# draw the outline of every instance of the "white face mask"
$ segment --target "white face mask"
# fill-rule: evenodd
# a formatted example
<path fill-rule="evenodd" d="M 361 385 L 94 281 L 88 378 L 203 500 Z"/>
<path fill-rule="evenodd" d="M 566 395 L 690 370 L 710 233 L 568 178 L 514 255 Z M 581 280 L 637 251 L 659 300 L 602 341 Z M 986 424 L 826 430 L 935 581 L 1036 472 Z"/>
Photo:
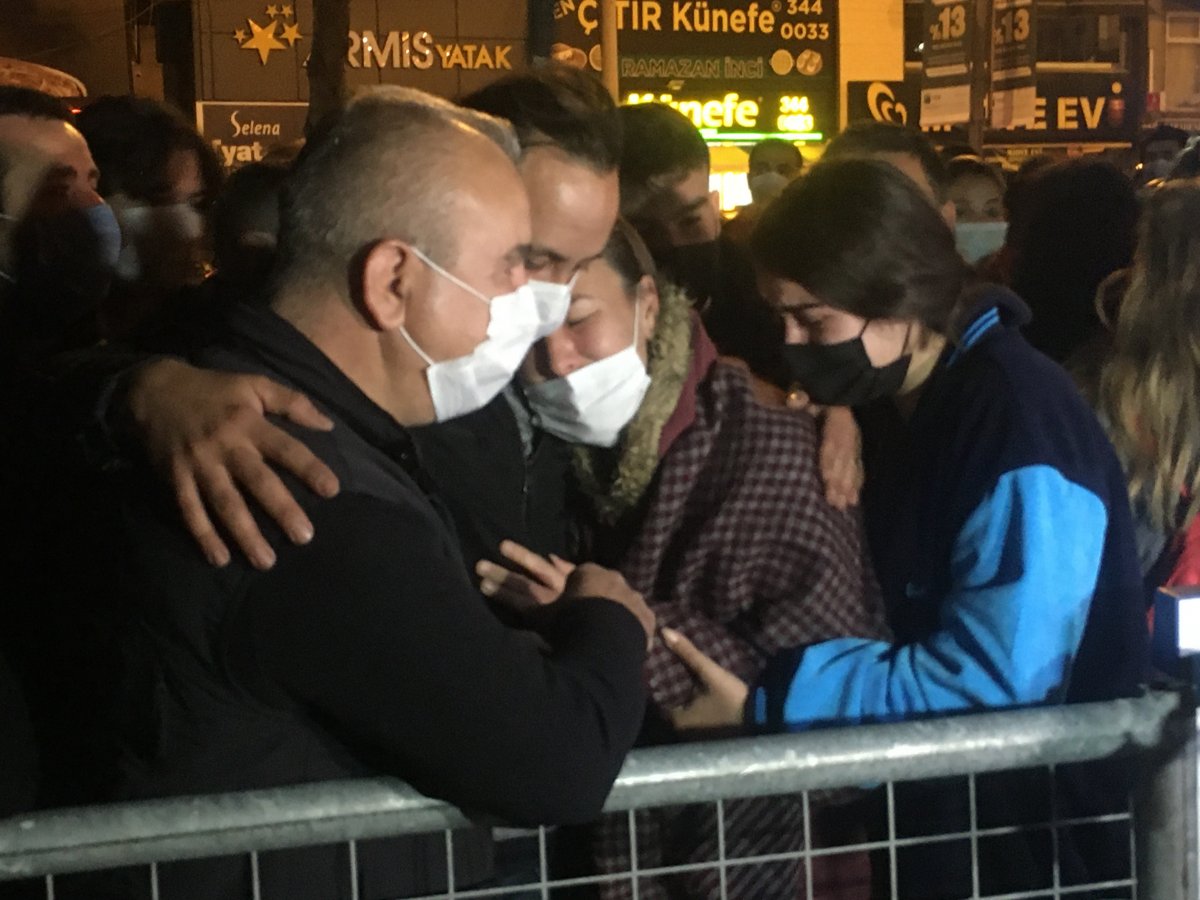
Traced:
<path fill-rule="evenodd" d="M 567 284 L 530 280 L 528 284 L 535 298 L 539 320 L 537 339 L 544 338 L 558 329 L 565 319 L 569 308 L 572 290 L 578 278 L 578 271 Z"/>
<path fill-rule="evenodd" d="M 760 204 L 767 204 L 781 193 L 792 181 L 784 175 L 774 171 L 768 171 L 748 178 L 748 183 L 754 202 Z"/>
<path fill-rule="evenodd" d="M 601 447 L 615 447 L 621 432 L 638 411 L 651 382 L 645 366 L 637 351 L 640 304 L 635 304 L 633 342 L 629 347 L 609 357 L 589 364 L 565 376 L 525 387 L 525 394 L 543 429 L 569 442 Z"/>
<path fill-rule="evenodd" d="M 1006 222 L 960 222 L 955 227 L 955 236 L 957 248 L 961 256 L 972 266 L 1000 250 L 1004 244 L 1008 226 Z"/>
<path fill-rule="evenodd" d="M 436 273 L 490 307 L 490 318 L 486 338 L 468 355 L 444 361 L 434 361 L 415 341 L 403 326 L 398 330 L 412 348 L 427 364 L 426 375 L 437 421 L 441 422 L 468 414 L 485 406 L 505 388 L 537 338 L 541 324 L 535 296 L 527 284 L 510 293 L 490 298 L 441 267 L 416 248 L 412 252 Z"/>
<path fill-rule="evenodd" d="M 187 203 L 164 205 L 147 205 L 143 204 L 117 205 L 114 209 L 124 241 L 117 260 L 116 273 L 123 280 L 133 282 L 142 278 L 150 266 L 166 253 L 172 261 L 200 241 L 204 233 L 204 219 L 200 212 Z"/>

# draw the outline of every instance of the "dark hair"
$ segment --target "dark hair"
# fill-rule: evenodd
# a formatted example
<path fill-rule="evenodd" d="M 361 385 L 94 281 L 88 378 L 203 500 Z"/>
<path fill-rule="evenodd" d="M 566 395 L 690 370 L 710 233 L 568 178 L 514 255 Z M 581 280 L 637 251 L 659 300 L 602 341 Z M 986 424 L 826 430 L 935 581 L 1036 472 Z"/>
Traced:
<path fill-rule="evenodd" d="M 1196 144 L 1185 149 L 1176 159 L 1170 172 L 1166 177 L 1166 181 L 1175 181 L 1200 177 L 1200 144 Z"/>
<path fill-rule="evenodd" d="M 984 178 L 994 182 L 1002 197 L 1007 189 L 1007 182 L 1003 174 L 995 167 L 972 155 L 961 155 L 950 160 L 946 166 L 947 188 L 959 179 L 971 177 Z"/>
<path fill-rule="evenodd" d="M 1181 148 L 1187 143 L 1189 136 L 1187 132 L 1177 127 L 1161 123 L 1143 134 L 1139 143 L 1139 155 L 1143 158 L 1148 144 L 1159 142 L 1169 142 L 1178 143 Z"/>
<path fill-rule="evenodd" d="M 830 142 L 823 157 L 830 160 L 886 154 L 901 154 L 914 157 L 919 163 L 939 202 L 944 201 L 948 184 L 945 164 L 932 143 L 922 134 L 914 129 L 894 123 L 869 121 L 854 123 Z"/>
<path fill-rule="evenodd" d="M 559 64 L 548 64 L 503 78 L 461 99 L 462 106 L 508 120 L 514 127 L 523 150 L 542 145 L 551 145 L 600 172 L 614 171 L 620 163 L 622 142 L 621 122 L 616 104 L 600 82 L 588 72 Z"/>
<path fill-rule="evenodd" d="M 257 232 L 278 238 L 281 196 L 291 167 L 283 162 L 263 162 L 249 163 L 231 174 L 213 206 L 212 219 L 214 262 L 218 269 L 228 268 L 245 254 L 246 248 L 243 238 L 247 232 Z"/>
<path fill-rule="evenodd" d="M 620 183 L 623 209 L 636 209 L 646 200 L 646 194 L 661 186 L 652 184 L 660 180 L 678 181 L 695 169 L 710 166 L 709 150 L 702 135 L 689 118 L 670 106 L 658 103 L 621 105 L 619 112 L 623 127 L 625 143 L 620 165 Z"/>
<path fill-rule="evenodd" d="M 803 179 L 793 182 L 764 213 L 750 241 L 759 263 L 770 273 L 797 282 L 824 303 L 866 319 L 892 318 L 916 320 L 933 332 L 949 336 L 970 270 L 957 252 L 953 232 L 922 190 L 895 167 L 878 160 L 851 158 L 821 162 Z"/>
<path fill-rule="evenodd" d="M 1028 188 L 1040 172 L 1059 162 L 1055 158 L 1047 154 L 1038 154 L 1025 160 L 1011 177 L 1008 182 L 1008 187 L 1005 193 L 1004 201 L 1007 217 L 1010 221 L 1019 214 L 1022 204 L 1027 202 Z"/>
<path fill-rule="evenodd" d="M 78 115 L 78 126 L 85 138 L 100 172 L 99 193 L 106 197 L 119 193 L 147 203 L 157 203 L 169 189 L 168 169 L 172 155 L 180 151 L 196 153 L 207 199 L 214 199 L 221 180 L 221 167 L 211 148 L 191 124 L 173 109 L 145 98 L 107 96 L 101 98 Z"/>
<path fill-rule="evenodd" d="M 1076 159 L 1057 163 L 1041 170 L 1022 187 L 1021 199 L 1010 220 L 1008 243 L 1012 253 L 1012 288 L 1028 302 L 1034 316 L 1025 333 L 1033 345 L 1061 363 L 1097 335 L 1102 327 L 1094 303 L 1097 290 L 1106 276 L 1130 264 L 1135 243 L 1139 206 L 1134 189 L 1126 177 L 1110 163 L 1091 159 Z"/>
<path fill-rule="evenodd" d="M 769 138 L 758 142 L 750 150 L 748 156 L 748 164 L 751 170 L 754 166 L 756 157 L 761 151 L 769 149 L 784 149 L 793 153 L 798 170 L 803 167 L 803 156 L 794 143 L 776 138 Z"/>
<path fill-rule="evenodd" d="M 652 256 L 644 241 L 633 226 L 623 219 L 618 219 L 602 253 L 602 258 L 621 278 L 627 293 L 633 293 L 642 278 L 649 275 L 658 283 L 658 272 Z"/>
<path fill-rule="evenodd" d="M 74 117 L 70 109 L 64 101 L 49 94 L 27 87 L 11 85 L 0 85 L 0 116 L 19 116 L 28 118 L 61 121 L 73 123 Z"/>

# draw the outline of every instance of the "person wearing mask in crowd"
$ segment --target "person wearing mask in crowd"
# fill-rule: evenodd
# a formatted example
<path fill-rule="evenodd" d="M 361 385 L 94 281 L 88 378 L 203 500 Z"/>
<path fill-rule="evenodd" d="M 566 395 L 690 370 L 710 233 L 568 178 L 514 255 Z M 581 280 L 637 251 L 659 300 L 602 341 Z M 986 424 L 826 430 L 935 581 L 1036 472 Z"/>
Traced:
<path fill-rule="evenodd" d="M 1111 699 L 1135 694 L 1147 670 L 1146 628 L 1132 524 L 1121 467 L 1098 422 L 1064 372 L 1028 345 L 1018 330 L 1028 311 L 1012 292 L 973 281 L 950 232 L 924 192 L 890 166 L 866 159 L 824 162 L 782 196 L 763 219 L 753 239 L 767 294 L 788 317 L 788 360 L 826 374 L 809 387 L 824 402 L 886 400 L 895 404 L 905 428 L 891 444 L 891 466 L 867 471 L 887 502 L 866 511 L 878 519 L 870 535 L 894 642 L 842 639 L 795 648 L 775 659 L 753 687 L 714 665 L 677 633 L 665 634 L 709 686 L 699 699 L 676 714 L 677 725 L 699 727 L 747 721 L 767 729 L 803 729 L 823 724 L 889 721 L 957 711 Z M 969 847 L 952 842 L 899 853 L 900 896 L 961 896 L 972 892 Z M 1050 853 L 1034 838 L 1017 837 L 979 845 L 981 891 L 995 893 L 1050 886 Z M 1064 885 L 1102 879 L 1128 855 L 1128 832 L 1116 827 L 1061 831 L 1059 857 Z M 1058 819 L 1124 809 L 1129 785 L 1117 771 L 1058 773 Z M 1046 792 L 1015 775 L 978 780 L 979 814 L 1010 821 L 1037 821 L 1031 805 Z M 898 820 L 912 814 L 939 834 L 962 799 L 937 782 L 907 786 L 896 797 Z"/>
<path fill-rule="evenodd" d="M 28 88 L 0 85 L 0 146 L 10 162 L 5 191 L 11 192 L 4 224 L 6 254 L 0 274 L 0 345 L 3 349 L 3 367 L 8 373 L 34 365 L 53 353 L 90 345 L 95 340 L 94 313 L 108 290 L 120 245 L 120 232 L 112 210 L 97 193 L 99 171 L 69 108 L 61 100 Z"/>
<path fill-rule="evenodd" d="M 724 225 L 723 234 L 735 242 L 746 244 L 758 218 L 771 201 L 793 180 L 801 175 L 804 159 L 794 143 L 775 138 L 768 138 L 759 142 L 752 147 L 749 153 L 747 182 L 753 202 L 739 210 L 737 216 Z"/>
<path fill-rule="evenodd" d="M 212 569 L 184 533 L 145 471 L 136 471 L 116 510 L 125 544 L 125 602 L 133 604 L 124 647 L 133 677 L 124 700 L 121 798 L 219 792 L 386 772 L 432 796 L 524 825 L 588 820 L 598 813 L 642 719 L 641 671 L 655 619 L 618 574 L 589 565 L 572 574 L 562 601 L 525 623 L 541 638 L 505 627 L 482 603 L 417 462 L 408 428 L 476 410 L 503 389 L 545 323 L 523 268 L 530 241 L 528 202 L 515 163 L 518 145 L 506 125 L 415 91 L 395 89 L 362 95 L 306 150 L 285 191 L 271 305 L 234 304 L 227 339 L 197 354 L 202 365 L 268 375 L 313 395 L 335 427 L 300 436 L 335 468 L 344 489 L 334 501 L 305 501 L 320 534 L 306 547 L 286 547 L 268 574 L 237 560 L 224 572 Z M 446 889 L 427 841 L 358 845 L 359 890 L 369 899 Z M 340 897 L 347 870 L 343 847 L 259 855 L 256 871 L 265 897 Z M 165 897 L 233 898 L 250 890 L 250 861 L 239 858 L 160 866 L 157 873 Z"/>
<path fill-rule="evenodd" d="M 338 490 L 335 475 L 303 445 L 262 417 L 264 412 L 280 413 L 307 427 L 320 419 L 305 398 L 271 381 L 206 372 L 166 358 L 124 371 L 109 403 L 105 427 L 125 436 L 124 442 L 143 446 L 174 489 L 186 523 L 215 565 L 231 559 L 226 534 L 261 568 L 270 568 L 276 555 L 246 503 L 248 498 L 261 506 L 294 542 L 312 539 L 312 523 L 268 462 L 294 473 L 311 489 L 327 497 Z M 588 73 L 551 66 L 504 78 L 464 102 L 513 121 L 526 148 L 521 169 L 531 196 L 534 247 L 531 274 L 544 280 L 535 287 L 543 301 L 566 311 L 565 281 L 603 247 L 618 206 L 615 161 L 619 158 L 620 122 L 610 98 Z M 570 554 L 575 526 L 563 492 L 570 454 L 561 440 L 534 427 L 519 392 L 507 391 L 478 413 L 413 434 L 420 451 L 458 526 L 465 558 L 502 560 L 497 549 L 503 540 L 512 539 L 542 553 Z M 833 425 L 824 423 L 821 459 L 829 499 L 840 507 L 856 502 L 861 479 L 856 430 L 848 416 Z M 475 490 L 480 459 L 493 465 L 486 490 Z"/>
<path fill-rule="evenodd" d="M 586 504 L 590 538 L 584 558 L 618 568 L 647 601 L 660 623 L 683 631 L 743 678 L 754 679 L 775 650 L 836 636 L 882 637 L 884 630 L 857 512 L 835 510 L 825 499 L 818 464 L 816 426 L 809 415 L 784 408 L 781 394 L 732 362 L 722 361 L 684 293 L 659 279 L 649 253 L 632 227 L 619 221 L 602 255 L 579 273 L 566 323 L 536 346 L 520 370 L 525 395 L 544 429 L 575 446 L 576 475 Z M 639 866 L 674 865 L 711 858 L 719 828 L 711 816 L 657 810 L 639 816 Z M 749 855 L 799 851 L 804 845 L 803 809 L 798 799 L 734 802 L 725 808 L 726 839 L 748 842 Z M 643 743 L 677 742 L 666 713 L 691 699 L 694 683 L 689 673 L 661 643 L 654 644 L 646 671 L 654 714 L 643 732 Z M 486 561 L 478 566 L 484 593 L 538 594 L 545 600 L 561 592 L 568 567 L 508 543 L 508 560 L 533 580 Z M 732 869 L 726 888 L 732 897 L 795 897 L 802 884 L 802 866 L 793 862 Z M 593 858 L 602 874 L 628 871 L 628 818 L 602 824 L 594 837 Z M 642 880 L 640 897 L 720 897 L 715 871 L 675 878 Z M 828 887 L 847 873 L 836 864 L 820 866 L 818 886 Z M 628 897 L 631 887 L 624 879 L 600 887 L 605 898 Z"/>
<path fill-rule="evenodd" d="M 1200 286 L 1194 262 L 1200 257 L 1200 238 L 1195 225 L 1200 219 L 1200 187 L 1192 181 L 1165 184 L 1147 198 L 1141 222 L 1139 242 L 1125 292 L 1115 320 L 1112 352 L 1102 371 L 1099 407 L 1128 475 L 1130 496 L 1142 527 L 1142 561 L 1151 593 L 1160 584 L 1189 585 L 1200 583 L 1200 526 L 1196 525 L 1200 498 L 1200 413 L 1195 402 L 1200 371 L 1200 336 L 1196 315 Z"/>
<path fill-rule="evenodd" d="M 1082 159 L 1066 161 L 1044 168 L 1022 188 L 1023 200 L 1011 216 L 1007 241 L 1011 258 L 1011 288 L 1028 304 L 1033 316 L 1024 333 L 1033 346 L 1069 369 L 1083 383 L 1094 383 L 1107 350 L 1108 336 L 1098 315 L 1095 299 L 1102 282 L 1113 273 L 1128 266 L 1132 257 L 1139 206 L 1133 189 L 1123 174 L 1107 162 Z"/>
<path fill-rule="evenodd" d="M 206 219 L 207 210 L 219 189 L 220 167 L 214 153 L 192 125 L 168 107 L 143 97 L 102 97 L 78 115 L 79 126 L 100 168 L 99 190 L 116 212 L 123 238 L 114 284 L 101 310 L 101 332 L 110 339 L 130 336 L 161 306 L 177 299 L 181 290 L 199 285 L 209 271 L 211 259 Z"/>
<path fill-rule="evenodd" d="M 1174 126 L 1161 123 L 1143 135 L 1139 147 L 1139 162 L 1135 176 L 1135 183 L 1139 188 L 1148 186 L 1153 182 L 1165 180 L 1170 173 L 1178 157 L 1188 142 L 1188 133 Z"/>
<path fill-rule="evenodd" d="M 822 466 L 831 500 L 841 505 L 857 503 L 862 468 L 858 457 L 859 434 L 850 413 L 844 409 L 817 409 L 807 402 L 802 384 L 793 381 L 779 358 L 782 325 L 777 314 L 763 301 L 756 284 L 754 268 L 746 251 L 721 232 L 718 194 L 709 187 L 710 159 L 706 142 L 691 120 L 668 105 L 653 103 L 622 106 L 620 112 L 626 138 L 620 173 L 622 215 L 640 234 L 664 277 L 683 288 L 698 311 L 706 331 L 721 354 L 743 360 L 759 378 L 790 390 L 789 403 L 819 413 L 822 427 Z"/>
<path fill-rule="evenodd" d="M 1004 245 L 1007 228 L 1004 200 L 1006 185 L 1003 175 L 994 167 L 973 156 L 958 156 L 947 164 L 948 196 L 955 206 L 955 235 L 960 254 L 972 265 L 987 265 L 988 258 L 997 253 Z"/>
<path fill-rule="evenodd" d="M 718 194 L 709 185 L 710 161 L 708 146 L 697 128 L 686 116 L 666 104 L 650 103 L 621 106 L 620 114 L 625 133 L 625 150 L 620 165 L 621 212 L 644 239 L 664 277 L 683 287 L 699 312 L 706 329 L 721 354 L 744 360 L 757 375 L 784 388 L 789 386 L 778 357 L 781 329 L 778 316 L 764 303 L 756 288 L 753 267 L 746 252 L 727 236 L 723 236 Z"/>
<path fill-rule="evenodd" d="M 615 103 L 592 74 L 562 66 L 549 66 L 506 77 L 462 99 L 462 105 L 511 121 L 523 149 L 519 167 L 530 198 L 532 237 L 529 266 L 532 287 L 546 312 L 549 331 L 560 325 L 570 300 L 570 281 L 603 250 L 618 213 L 617 165 L 620 159 L 621 131 Z M 577 537 L 575 515 L 568 507 L 567 489 L 571 451 L 565 441 L 539 427 L 518 387 L 514 385 L 477 413 L 413 432 L 424 465 L 454 517 L 468 564 L 484 558 L 500 561 L 500 542 L 511 539 L 545 554 L 574 555 Z"/>

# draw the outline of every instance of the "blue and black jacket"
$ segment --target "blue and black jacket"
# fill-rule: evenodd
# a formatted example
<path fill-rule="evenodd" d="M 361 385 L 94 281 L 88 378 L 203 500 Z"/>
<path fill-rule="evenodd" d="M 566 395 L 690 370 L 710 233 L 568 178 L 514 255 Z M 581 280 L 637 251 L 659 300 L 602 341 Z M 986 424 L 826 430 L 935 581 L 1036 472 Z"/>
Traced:
<path fill-rule="evenodd" d="M 1006 288 L 980 288 L 959 339 L 947 347 L 908 424 L 886 435 L 888 465 L 870 466 L 866 511 L 875 561 L 896 640 L 892 643 L 846 638 L 800 648 L 775 660 L 753 692 L 748 714 L 759 727 L 796 729 L 821 724 L 895 720 L 960 710 L 1104 699 L 1133 694 L 1145 676 L 1147 638 L 1139 569 L 1123 472 L 1104 432 L 1064 371 L 1029 346 L 1017 329 L 1029 317 L 1026 306 Z"/>

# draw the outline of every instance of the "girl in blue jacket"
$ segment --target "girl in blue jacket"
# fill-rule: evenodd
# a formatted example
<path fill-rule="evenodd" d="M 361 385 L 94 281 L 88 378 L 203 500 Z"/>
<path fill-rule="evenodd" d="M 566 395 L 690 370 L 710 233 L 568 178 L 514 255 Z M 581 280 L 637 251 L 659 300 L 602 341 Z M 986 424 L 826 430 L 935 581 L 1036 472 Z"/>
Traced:
<path fill-rule="evenodd" d="M 1029 318 L 1025 305 L 1007 289 L 976 283 L 956 251 L 953 234 L 924 192 L 885 161 L 850 159 L 825 162 L 787 189 L 765 214 L 753 238 L 763 289 L 787 320 L 787 357 L 795 377 L 818 404 L 856 406 L 864 424 L 868 484 L 864 504 L 874 559 L 894 637 L 891 642 L 844 638 L 797 648 L 776 658 L 759 682 L 748 687 L 699 656 L 681 634 L 663 636 L 699 674 L 705 690 L 675 717 L 680 728 L 741 723 L 774 730 L 907 719 L 951 712 L 1114 698 L 1135 693 L 1145 674 L 1147 640 L 1139 570 L 1122 468 L 1096 419 L 1062 369 L 1031 348 L 1017 330 Z"/>

